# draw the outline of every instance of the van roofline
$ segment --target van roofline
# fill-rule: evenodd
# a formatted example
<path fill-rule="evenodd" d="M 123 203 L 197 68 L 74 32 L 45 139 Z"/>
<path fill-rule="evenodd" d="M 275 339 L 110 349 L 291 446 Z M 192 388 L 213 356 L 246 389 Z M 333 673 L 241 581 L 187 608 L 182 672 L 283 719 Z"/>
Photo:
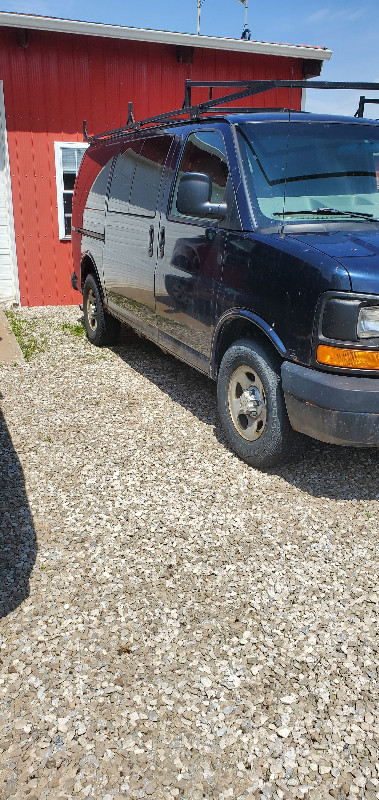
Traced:
<path fill-rule="evenodd" d="M 285 123 L 289 121 L 293 123 L 309 122 L 316 124 L 345 124 L 379 126 L 379 120 L 364 118 L 358 118 L 354 115 L 348 116 L 342 116 L 287 109 L 253 109 L 254 114 L 248 113 L 225 113 L 221 111 L 206 115 L 196 120 L 174 118 L 164 122 L 157 123 L 145 128 L 126 128 L 117 130 L 111 135 L 92 136 L 85 139 L 91 148 L 112 144 L 119 139 L 129 136 L 132 138 L 139 135 L 147 137 L 166 130 L 173 131 L 177 129 L 192 128 L 194 124 L 198 126 L 210 126 L 221 123 L 229 125 L 272 123 Z"/>
<path fill-rule="evenodd" d="M 12 12 L 0 12 L 0 25 L 6 27 L 42 30 L 91 36 L 156 43 L 250 53 L 316 60 L 322 62 L 331 58 L 332 50 L 319 46 L 288 44 L 245 40 L 157 30 L 136 28 L 102 23 L 97 23 L 28 14 L 23 14 Z"/>

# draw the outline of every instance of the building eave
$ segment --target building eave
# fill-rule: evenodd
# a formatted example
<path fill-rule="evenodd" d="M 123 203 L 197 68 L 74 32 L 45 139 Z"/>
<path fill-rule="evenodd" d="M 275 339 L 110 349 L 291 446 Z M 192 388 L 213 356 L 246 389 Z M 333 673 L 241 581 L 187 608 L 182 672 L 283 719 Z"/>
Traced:
<path fill-rule="evenodd" d="M 327 48 L 302 45 L 284 44 L 217 37 L 213 37 L 183 33 L 134 28 L 108 24 L 87 22 L 7 12 L 0 12 L 0 26 L 16 28 L 41 30 L 80 35 L 159 43 L 180 46 L 222 50 L 276 56 L 317 60 L 322 62 L 331 58 L 333 52 Z"/>

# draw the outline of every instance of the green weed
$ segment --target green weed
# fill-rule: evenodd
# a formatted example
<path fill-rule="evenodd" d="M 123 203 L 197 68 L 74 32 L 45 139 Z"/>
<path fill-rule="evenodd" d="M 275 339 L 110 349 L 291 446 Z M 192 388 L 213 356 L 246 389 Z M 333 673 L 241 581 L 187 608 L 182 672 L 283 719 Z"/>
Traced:
<path fill-rule="evenodd" d="M 66 323 L 66 322 L 62 324 L 62 328 L 65 333 L 69 333 L 74 336 L 79 337 L 81 337 L 85 335 L 85 329 L 83 324 L 81 323 L 74 324 Z"/>
<path fill-rule="evenodd" d="M 17 340 L 26 361 L 30 361 L 32 357 L 42 352 L 46 349 L 46 340 L 37 331 L 37 322 L 34 320 L 28 320 L 21 317 L 15 311 L 5 310 L 5 313 L 9 321 L 11 329 Z"/>

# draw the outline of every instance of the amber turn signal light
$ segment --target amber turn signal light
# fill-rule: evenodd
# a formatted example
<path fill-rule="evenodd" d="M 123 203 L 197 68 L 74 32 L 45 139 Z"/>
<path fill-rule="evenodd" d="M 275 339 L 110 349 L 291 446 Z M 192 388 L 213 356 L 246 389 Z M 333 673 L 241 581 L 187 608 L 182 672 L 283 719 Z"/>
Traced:
<path fill-rule="evenodd" d="M 323 345 L 319 345 L 317 349 L 317 361 L 325 365 L 343 368 L 375 370 L 379 368 L 379 352 L 363 350 L 346 349 Z"/>

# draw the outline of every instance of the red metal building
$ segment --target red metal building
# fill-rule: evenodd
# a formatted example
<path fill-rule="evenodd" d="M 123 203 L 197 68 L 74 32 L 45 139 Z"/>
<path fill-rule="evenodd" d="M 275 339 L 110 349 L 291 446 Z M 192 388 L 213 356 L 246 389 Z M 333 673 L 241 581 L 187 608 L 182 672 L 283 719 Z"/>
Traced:
<path fill-rule="evenodd" d="M 24 305 L 54 305 L 78 303 L 69 283 L 71 270 L 70 215 L 73 184 L 83 151 L 82 121 L 86 119 L 89 133 L 120 126 L 126 122 L 128 102 L 132 99 L 136 120 L 183 105 L 185 79 L 201 80 L 290 78 L 299 79 L 320 75 L 323 60 L 330 58 L 331 52 L 323 48 L 216 38 L 72 21 L 0 12 L 0 299 L 12 299 Z M 301 91 L 283 90 L 259 97 L 258 105 L 302 107 Z"/>

